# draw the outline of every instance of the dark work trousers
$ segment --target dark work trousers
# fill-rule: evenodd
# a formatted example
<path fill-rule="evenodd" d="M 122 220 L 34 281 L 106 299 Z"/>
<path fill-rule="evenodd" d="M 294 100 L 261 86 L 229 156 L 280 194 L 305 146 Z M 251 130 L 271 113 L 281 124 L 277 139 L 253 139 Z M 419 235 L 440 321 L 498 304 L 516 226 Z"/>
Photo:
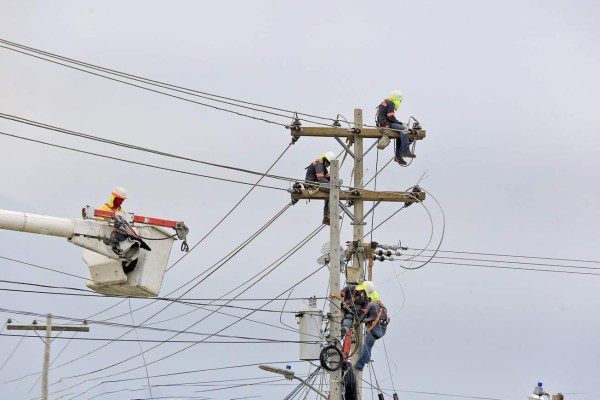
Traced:
<path fill-rule="evenodd" d="M 410 151 L 409 144 L 408 131 L 406 127 L 403 123 L 391 123 L 390 128 L 400 133 L 400 139 L 395 139 L 395 153 L 396 157 L 401 158 L 402 153 L 406 153 Z"/>
<path fill-rule="evenodd" d="M 324 201 L 324 210 L 323 208 L 324 217 L 329 218 L 329 199 L 328 199 Z M 319 191 L 327 193 L 330 193 L 330 189 L 319 186 Z"/>

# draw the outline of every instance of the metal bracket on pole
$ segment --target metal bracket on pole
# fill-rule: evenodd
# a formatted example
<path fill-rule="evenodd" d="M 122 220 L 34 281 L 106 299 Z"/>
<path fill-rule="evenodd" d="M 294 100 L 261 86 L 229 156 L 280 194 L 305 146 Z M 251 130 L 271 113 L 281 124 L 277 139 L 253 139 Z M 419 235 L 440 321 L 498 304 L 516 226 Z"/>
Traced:
<path fill-rule="evenodd" d="M 340 201 L 339 204 L 340 207 L 351 220 L 353 221 L 355 220 L 354 216 L 348 208 Z"/>
<path fill-rule="evenodd" d="M 376 146 L 378 142 L 376 140 L 363 155 L 363 158 Z"/>
<path fill-rule="evenodd" d="M 355 158 L 354 154 L 350 149 L 348 146 L 346 146 L 340 138 L 336 136 L 334 136 L 334 137 L 339 144 L 345 149 L 352 158 Z"/>
<path fill-rule="evenodd" d="M 363 218 L 361 219 L 360 223 L 364 225 L 367 224 L 364 221 L 369 214 L 374 211 L 374 209 L 382 202 L 380 201 L 379 201 L 375 203 L 368 212 L 364 214 Z"/>

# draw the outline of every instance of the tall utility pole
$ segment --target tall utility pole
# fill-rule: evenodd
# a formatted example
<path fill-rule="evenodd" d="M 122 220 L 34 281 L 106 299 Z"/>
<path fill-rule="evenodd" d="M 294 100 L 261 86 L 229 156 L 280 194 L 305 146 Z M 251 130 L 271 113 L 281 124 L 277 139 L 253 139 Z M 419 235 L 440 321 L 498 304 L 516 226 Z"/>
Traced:
<path fill-rule="evenodd" d="M 364 161 L 363 148 L 363 138 L 358 135 L 354 137 L 354 167 L 353 186 L 362 191 L 364 185 L 363 178 Z M 353 242 L 358 243 L 363 242 L 364 230 L 364 203 L 362 199 L 354 201 L 354 222 L 352 222 L 353 228 Z M 347 272 L 346 277 L 348 282 L 360 282 L 364 280 L 364 252 L 355 251 L 353 255 L 353 260 L 352 265 L 347 267 Z M 362 110 L 354 109 L 354 128 L 360 131 L 363 127 Z M 356 329 L 357 339 L 356 345 L 358 349 L 362 349 L 363 339 L 363 333 L 361 328 Z M 355 370 L 356 382 L 362 382 L 362 371 Z M 353 365 L 357 361 L 361 351 L 356 351 L 352 358 Z M 362 390 L 358 390 L 362 395 Z M 363 397 L 359 395 L 359 399 Z"/>
<path fill-rule="evenodd" d="M 339 160 L 331 160 L 330 177 L 329 210 L 330 222 L 330 260 L 329 264 L 330 274 L 329 285 L 332 293 L 340 293 L 340 235 L 339 212 Z M 341 318 L 340 312 L 341 306 L 338 301 L 330 301 L 330 335 L 335 338 L 340 337 L 340 327 L 339 322 Z M 342 369 L 337 369 L 339 370 L 330 372 L 330 400 L 342 400 L 342 390 L 341 386 L 342 378 Z"/>
<path fill-rule="evenodd" d="M 51 331 L 66 331 L 85 332 L 89 332 L 89 327 L 81 327 L 52 325 L 52 314 L 48 313 L 47 318 L 46 326 L 40 325 L 12 325 L 14 324 L 7 325 L 7 330 L 45 330 L 46 333 L 45 338 L 45 346 L 42 377 L 42 393 L 41 400 L 48 400 L 48 376 L 50 357 Z"/>
<path fill-rule="evenodd" d="M 330 173 L 331 177 L 331 190 L 329 194 L 319 192 L 312 194 L 305 190 L 298 192 L 292 192 L 292 200 L 296 201 L 302 199 L 325 200 L 330 199 L 330 219 L 331 223 L 330 246 L 330 283 L 332 292 L 339 292 L 339 226 L 338 214 L 340 207 L 350 219 L 353 226 L 352 264 L 346 267 L 346 282 L 356 284 L 364 280 L 364 267 L 367 256 L 367 252 L 363 242 L 365 219 L 381 201 L 411 203 L 425 200 L 425 193 L 403 192 L 377 192 L 364 189 L 364 157 L 375 145 L 370 146 L 368 150 L 364 152 L 363 143 L 363 138 L 378 139 L 387 134 L 390 139 L 399 139 L 399 132 L 377 128 L 363 128 L 362 109 L 354 109 L 354 127 L 347 129 L 342 128 L 337 125 L 330 127 L 303 127 L 298 119 L 290 127 L 294 143 L 302 136 L 315 137 L 333 137 L 346 151 L 354 160 L 352 191 L 342 191 L 333 189 L 340 184 L 334 182 L 334 167 L 337 182 L 338 171 L 337 161 L 333 160 Z M 409 131 L 410 140 L 423 140 L 427 133 L 419 127 Z M 346 206 L 340 203 L 339 199 L 353 202 L 353 213 Z M 364 201 L 375 202 L 372 207 L 366 214 L 364 210 Z M 358 328 L 357 332 L 359 340 L 357 346 L 362 348 L 362 330 Z M 335 378 L 331 375 L 332 400 L 340 397 L 333 397 Z M 332 326 L 337 328 L 336 333 L 332 330 L 332 335 L 339 334 L 339 324 L 334 321 Z M 361 382 L 362 375 L 361 371 L 355 371 L 357 382 Z M 346 138 L 349 144 L 353 143 L 353 150 L 339 138 Z M 337 270 L 336 286 L 333 285 L 334 280 L 333 276 L 335 267 Z M 353 357 L 353 363 L 358 358 L 360 351 L 356 351 Z M 338 195 L 337 200 L 332 199 L 335 191 Z M 359 398 L 363 398 L 359 384 Z"/>

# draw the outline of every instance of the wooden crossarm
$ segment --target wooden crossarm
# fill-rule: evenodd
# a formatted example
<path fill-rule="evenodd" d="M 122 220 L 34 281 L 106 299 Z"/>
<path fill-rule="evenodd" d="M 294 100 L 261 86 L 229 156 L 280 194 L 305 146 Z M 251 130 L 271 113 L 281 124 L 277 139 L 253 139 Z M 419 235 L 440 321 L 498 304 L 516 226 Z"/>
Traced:
<path fill-rule="evenodd" d="M 380 138 L 383 134 L 384 129 L 387 131 L 390 138 L 399 138 L 400 134 L 396 131 L 390 129 L 380 128 L 364 128 L 360 130 L 360 133 L 356 134 L 344 128 L 328 127 L 303 127 L 300 131 L 291 130 L 291 136 L 298 137 L 302 136 L 319 137 L 348 137 L 359 136 L 365 138 Z M 423 140 L 426 136 L 426 130 L 418 130 L 417 132 L 409 131 L 409 139 L 414 140 Z"/>
<path fill-rule="evenodd" d="M 412 203 L 425 200 L 426 196 L 424 192 L 413 193 L 407 192 L 377 192 L 366 190 L 361 190 L 358 196 L 345 192 L 340 191 L 340 200 L 355 200 L 372 201 L 405 202 Z M 329 199 L 329 194 L 325 192 L 317 192 L 312 195 L 305 189 L 303 189 L 301 194 L 292 193 L 290 197 L 294 200 L 306 199 L 323 200 Z"/>

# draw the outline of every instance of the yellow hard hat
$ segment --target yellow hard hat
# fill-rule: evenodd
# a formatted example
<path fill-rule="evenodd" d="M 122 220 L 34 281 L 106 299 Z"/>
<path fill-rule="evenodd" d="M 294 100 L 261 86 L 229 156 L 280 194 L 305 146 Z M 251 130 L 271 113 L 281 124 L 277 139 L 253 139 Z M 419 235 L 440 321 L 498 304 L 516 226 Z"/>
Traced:
<path fill-rule="evenodd" d="M 389 98 L 392 99 L 399 99 L 401 102 L 403 99 L 403 93 L 399 90 L 395 90 L 390 94 Z"/>
<path fill-rule="evenodd" d="M 400 104 L 403 100 L 403 95 L 401 91 L 399 90 L 394 90 L 389 96 L 389 100 L 390 98 L 393 102 L 396 110 L 398 109 Z"/>
<path fill-rule="evenodd" d="M 355 291 L 366 291 L 366 287 L 365 282 L 362 282 L 362 283 L 358 285 L 355 287 Z"/>
<path fill-rule="evenodd" d="M 321 159 L 325 159 L 330 162 L 335 158 L 335 154 L 333 151 L 329 151 L 327 152 L 326 152 L 321 155 Z"/>

